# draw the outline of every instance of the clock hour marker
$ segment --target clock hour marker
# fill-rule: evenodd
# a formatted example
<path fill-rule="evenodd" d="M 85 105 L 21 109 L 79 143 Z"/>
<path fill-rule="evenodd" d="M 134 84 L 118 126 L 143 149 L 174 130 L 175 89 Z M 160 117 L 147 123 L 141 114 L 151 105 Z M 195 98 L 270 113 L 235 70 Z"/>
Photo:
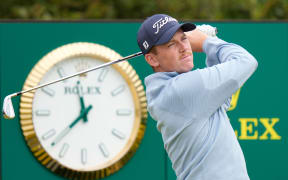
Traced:
<path fill-rule="evenodd" d="M 36 110 L 35 114 L 38 116 L 49 116 L 50 114 L 50 110 Z"/>
<path fill-rule="evenodd" d="M 64 157 L 67 152 L 69 148 L 69 145 L 66 143 L 65 142 L 62 146 L 61 150 L 60 151 L 59 156 L 60 158 Z"/>
<path fill-rule="evenodd" d="M 121 132 L 116 129 L 112 129 L 112 134 L 118 138 L 120 139 L 124 139 L 125 137 L 125 135 Z"/>
<path fill-rule="evenodd" d="M 112 96 L 115 96 L 124 91 L 125 87 L 124 85 L 120 85 L 120 86 L 113 90 L 111 93 Z"/>
<path fill-rule="evenodd" d="M 100 142 L 99 147 L 104 157 L 107 157 L 105 158 L 109 157 L 109 153 L 105 145 L 106 144 L 101 143 Z"/>
<path fill-rule="evenodd" d="M 81 161 L 83 165 L 85 165 L 87 161 L 87 152 L 86 148 L 82 148 L 84 149 L 81 149 Z"/>
<path fill-rule="evenodd" d="M 120 116 L 127 116 L 131 114 L 133 112 L 131 110 L 127 109 L 118 109 L 117 111 L 116 109 L 116 114 Z"/>
<path fill-rule="evenodd" d="M 61 67 L 60 66 L 57 70 L 58 74 L 61 78 L 66 76 L 66 73 L 65 73 L 63 68 Z M 65 82 L 66 82 L 66 80 L 62 81 Z"/>
<path fill-rule="evenodd" d="M 56 133 L 55 129 L 52 129 L 50 130 L 43 135 L 42 138 L 44 140 L 46 140 L 55 135 Z"/>
<path fill-rule="evenodd" d="M 54 96 L 55 92 L 51 89 L 47 87 L 43 87 L 41 90 L 48 95 L 52 97 Z"/>
<path fill-rule="evenodd" d="M 98 82 L 103 82 L 108 72 L 108 68 L 103 68 L 105 69 L 102 69 L 98 78 Z"/>

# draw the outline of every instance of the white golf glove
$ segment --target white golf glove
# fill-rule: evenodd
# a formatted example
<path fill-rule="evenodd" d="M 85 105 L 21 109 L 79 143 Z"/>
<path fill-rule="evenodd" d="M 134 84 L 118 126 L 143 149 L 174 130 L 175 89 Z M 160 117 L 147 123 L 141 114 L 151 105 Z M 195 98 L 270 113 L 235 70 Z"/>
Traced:
<path fill-rule="evenodd" d="M 204 24 L 202 25 L 197 25 L 196 28 L 197 29 L 206 34 L 209 36 L 214 37 L 218 37 L 216 36 L 217 32 L 217 28 L 216 27 L 212 27 L 211 25 Z"/>

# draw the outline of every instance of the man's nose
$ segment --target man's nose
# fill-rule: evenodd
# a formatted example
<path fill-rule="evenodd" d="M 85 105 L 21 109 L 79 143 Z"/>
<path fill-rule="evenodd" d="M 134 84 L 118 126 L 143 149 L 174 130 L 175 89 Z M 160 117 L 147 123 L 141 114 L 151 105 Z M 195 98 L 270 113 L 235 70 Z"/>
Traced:
<path fill-rule="evenodd" d="M 183 42 L 179 42 L 179 50 L 180 52 L 184 52 L 186 48 L 186 44 Z"/>

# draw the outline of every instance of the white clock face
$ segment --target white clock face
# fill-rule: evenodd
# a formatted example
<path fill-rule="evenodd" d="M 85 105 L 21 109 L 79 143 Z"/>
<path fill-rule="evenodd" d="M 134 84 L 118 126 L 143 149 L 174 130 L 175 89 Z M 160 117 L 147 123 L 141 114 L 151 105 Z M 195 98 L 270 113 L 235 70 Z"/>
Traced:
<path fill-rule="evenodd" d="M 133 97 L 128 84 L 118 71 L 111 66 L 105 68 L 90 72 L 82 76 L 78 76 L 37 90 L 34 96 L 32 108 L 33 114 L 33 121 L 35 132 L 42 146 L 50 156 L 64 166 L 74 170 L 89 171 L 104 168 L 114 162 L 129 149 L 130 137 L 135 127 L 135 109 Z M 74 57 L 60 62 L 51 68 L 44 76 L 40 82 L 40 84 L 57 79 L 64 76 L 72 74 L 76 72 L 102 64 L 104 62 L 91 57 Z M 78 88 L 83 97 L 85 108 L 92 107 L 87 114 L 87 121 L 83 117 L 77 121 L 76 119 L 81 113 L 81 106 Z M 80 84 L 76 84 L 79 80 Z"/>

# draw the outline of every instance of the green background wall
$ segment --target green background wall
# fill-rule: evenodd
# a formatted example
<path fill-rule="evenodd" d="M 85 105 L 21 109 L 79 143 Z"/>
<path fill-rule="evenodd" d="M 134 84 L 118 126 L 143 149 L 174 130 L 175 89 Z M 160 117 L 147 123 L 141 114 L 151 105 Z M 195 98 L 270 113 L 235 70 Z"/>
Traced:
<path fill-rule="evenodd" d="M 288 61 L 288 23 L 264 23 L 224 22 L 208 23 L 215 26 L 220 30 L 218 36 L 227 41 L 236 43 L 244 47 L 255 56 L 259 64 L 257 71 L 241 89 L 237 105 L 233 111 L 228 112 L 232 124 L 238 135 L 246 159 L 248 171 L 251 179 L 272 180 L 287 180 L 288 145 L 287 141 L 288 133 L 288 117 L 287 113 L 288 87 L 287 73 Z M 0 23 L 0 36 L 1 108 L 4 97 L 9 94 L 21 90 L 25 80 L 32 67 L 46 54 L 59 46 L 74 42 L 93 42 L 109 47 L 124 56 L 134 53 L 139 51 L 136 41 L 136 34 L 140 23 L 136 22 L 130 23 L 103 22 L 45 23 L 25 23 Z M 14 98 L 14 107 L 16 111 L 16 118 L 12 120 L 6 120 L 1 117 L 1 176 L 3 180 L 29 179 L 34 180 L 41 178 L 43 180 L 64 178 L 53 174 L 38 162 L 27 147 L 20 128 L 18 113 L 20 98 Z M 132 179 L 151 179 L 168 180 L 176 179 L 169 160 L 166 155 L 160 135 L 155 127 L 156 123 L 149 116 L 145 135 L 139 148 L 133 158 L 120 171 L 105 179 Z M 153 71 L 145 62 L 143 56 L 129 61 L 138 73 L 142 81 Z M 194 59 L 196 67 L 200 68 L 204 66 L 204 54 L 196 54 Z M 259 139 L 269 126 L 271 127 L 266 140 Z M 273 139 L 270 132 L 279 134 L 280 139 Z M 261 118 L 268 118 L 266 126 L 261 123 Z M 272 128 L 272 118 L 279 119 Z M 206 22 L 198 22 L 195 24 L 201 24 Z"/>

